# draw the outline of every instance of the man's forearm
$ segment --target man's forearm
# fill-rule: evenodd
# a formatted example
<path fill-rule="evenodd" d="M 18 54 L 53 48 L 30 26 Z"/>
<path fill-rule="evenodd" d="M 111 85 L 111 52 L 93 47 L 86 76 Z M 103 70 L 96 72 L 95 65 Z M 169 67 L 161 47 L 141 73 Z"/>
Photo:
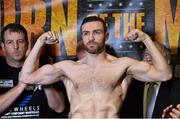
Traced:
<path fill-rule="evenodd" d="M 60 90 L 59 92 L 52 86 L 46 86 L 48 87 L 44 88 L 47 98 L 49 107 L 53 109 L 55 111 L 59 113 L 63 111 L 65 108 L 64 100 L 64 96 Z"/>
<path fill-rule="evenodd" d="M 44 44 L 40 39 L 38 39 L 35 44 L 29 55 L 26 59 L 25 61 L 22 69 L 23 73 L 31 73 L 36 69 L 39 67 L 39 60 L 42 48 L 43 48 Z"/>
<path fill-rule="evenodd" d="M 11 89 L 7 92 L 1 95 L 0 96 L 0 106 L 1 104 L 0 109 L 0 113 L 1 113 L 9 107 L 18 97 L 23 91 L 26 86 L 25 84 L 19 84 L 17 85 Z"/>

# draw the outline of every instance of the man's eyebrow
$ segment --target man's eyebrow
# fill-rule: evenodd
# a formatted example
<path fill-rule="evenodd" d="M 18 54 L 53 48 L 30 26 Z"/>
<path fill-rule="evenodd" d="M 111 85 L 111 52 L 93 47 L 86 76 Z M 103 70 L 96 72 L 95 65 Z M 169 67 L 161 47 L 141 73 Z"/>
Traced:
<path fill-rule="evenodd" d="M 94 31 L 104 31 L 101 29 L 93 29 L 95 30 L 91 30 Z M 90 31 L 88 30 L 82 30 L 82 32 L 86 31 Z"/>

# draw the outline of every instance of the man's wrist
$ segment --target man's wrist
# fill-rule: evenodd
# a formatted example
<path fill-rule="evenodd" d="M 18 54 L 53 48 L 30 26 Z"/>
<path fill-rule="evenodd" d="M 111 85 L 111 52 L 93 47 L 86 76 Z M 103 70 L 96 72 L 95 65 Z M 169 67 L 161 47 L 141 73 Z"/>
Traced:
<path fill-rule="evenodd" d="M 37 43 L 38 41 L 41 46 L 45 45 L 45 42 L 43 38 L 41 36 L 37 41 Z"/>
<path fill-rule="evenodd" d="M 152 39 L 146 34 L 145 38 L 142 40 L 141 40 L 143 43 L 149 40 L 150 39 Z"/>
<path fill-rule="evenodd" d="M 27 86 L 27 84 L 20 82 L 16 85 L 19 87 L 23 89 Z"/>

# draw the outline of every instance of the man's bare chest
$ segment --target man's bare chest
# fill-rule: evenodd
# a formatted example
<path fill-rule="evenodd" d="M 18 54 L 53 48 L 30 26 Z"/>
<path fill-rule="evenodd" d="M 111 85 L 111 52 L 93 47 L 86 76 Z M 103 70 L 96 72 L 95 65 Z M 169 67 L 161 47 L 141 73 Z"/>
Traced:
<path fill-rule="evenodd" d="M 120 80 L 121 75 L 122 75 L 120 71 L 113 70 L 112 68 L 108 68 L 104 67 L 106 68 L 98 68 L 94 69 L 88 68 L 79 68 L 79 69 L 75 71 L 71 71 L 68 75 L 73 84 L 74 89 L 78 91 L 79 92 L 98 91 L 112 91 L 121 81 L 120 82 L 121 78 Z"/>

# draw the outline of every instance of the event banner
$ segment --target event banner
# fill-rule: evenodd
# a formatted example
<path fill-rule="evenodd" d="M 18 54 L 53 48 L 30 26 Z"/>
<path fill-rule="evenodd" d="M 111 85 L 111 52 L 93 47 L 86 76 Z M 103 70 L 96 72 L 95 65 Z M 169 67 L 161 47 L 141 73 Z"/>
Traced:
<path fill-rule="evenodd" d="M 95 14 L 99 16 L 104 19 L 107 23 L 109 35 L 109 38 L 106 43 L 107 49 L 110 53 L 114 53 L 117 57 L 124 56 L 128 56 L 140 59 L 140 55 L 144 48 L 144 45 L 141 43 L 134 43 L 125 41 L 124 39 L 127 33 L 133 29 L 137 28 L 147 33 L 154 40 L 158 41 L 162 43 L 168 48 L 169 48 L 173 56 L 178 56 L 180 44 L 179 45 L 180 33 L 180 0 L 0 0 L 0 30 L 2 30 L 4 26 L 10 23 L 14 22 L 22 24 L 28 31 L 28 35 L 30 44 L 29 48 L 32 48 L 37 39 L 42 33 L 50 30 L 55 31 L 59 33 L 60 42 L 53 46 L 47 46 L 43 55 L 52 57 L 55 61 L 60 60 L 71 58 L 76 56 L 76 51 L 77 45 L 81 38 L 79 32 L 79 28 L 83 18 L 90 14 Z"/>

